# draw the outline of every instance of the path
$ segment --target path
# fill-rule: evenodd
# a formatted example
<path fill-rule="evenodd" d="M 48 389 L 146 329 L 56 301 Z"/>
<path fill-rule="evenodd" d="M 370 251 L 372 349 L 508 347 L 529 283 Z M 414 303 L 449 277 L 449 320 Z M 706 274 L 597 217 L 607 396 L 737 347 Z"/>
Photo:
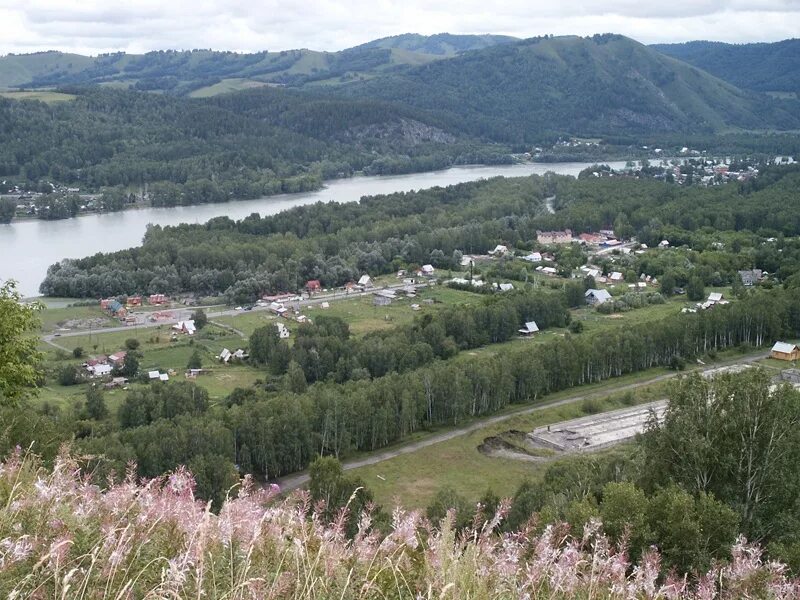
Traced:
<path fill-rule="evenodd" d="M 342 463 L 342 469 L 349 470 L 371 465 L 414 452 L 423 448 L 459 437 L 518 416 L 529 414 L 585 400 L 594 397 L 601 397 L 636 389 L 676 377 L 681 373 L 668 373 L 640 382 L 615 387 L 596 392 L 578 394 L 562 399 L 524 408 L 513 412 L 480 420 L 464 427 L 437 433 L 418 441 L 403 446 Z M 308 473 L 302 472 L 278 480 L 281 490 L 286 491 L 300 487 L 309 481 Z M 729 361 L 724 361 L 706 369 L 700 369 L 702 372 L 733 365 L 750 363 L 767 358 L 766 354 L 760 353 L 755 355 L 745 356 Z"/>

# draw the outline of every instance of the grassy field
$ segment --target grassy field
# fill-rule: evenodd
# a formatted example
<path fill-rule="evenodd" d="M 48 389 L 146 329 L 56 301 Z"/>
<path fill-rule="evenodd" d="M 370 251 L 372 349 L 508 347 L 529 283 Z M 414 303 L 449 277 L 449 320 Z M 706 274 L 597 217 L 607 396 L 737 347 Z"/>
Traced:
<path fill-rule="evenodd" d="M 377 464 L 355 469 L 351 472 L 361 477 L 374 494 L 378 503 L 390 506 L 398 503 L 409 508 L 424 508 L 440 488 L 448 486 L 471 501 L 476 500 L 489 488 L 501 496 L 511 496 L 523 480 L 538 478 L 551 462 L 537 462 L 487 456 L 477 449 L 485 439 L 511 430 L 530 431 L 539 426 L 659 399 L 666 395 L 664 381 L 638 389 L 629 396 L 620 393 L 609 395 L 608 389 L 656 377 L 661 372 L 649 372 L 628 378 L 621 378 L 595 386 L 587 386 L 552 395 L 545 400 L 549 403 L 580 393 L 593 394 L 593 398 L 528 414 L 513 416 L 502 422 Z"/>
<path fill-rule="evenodd" d="M 47 103 L 53 103 L 73 100 L 77 97 L 75 95 L 43 90 L 25 91 L 8 91 L 0 92 L 0 96 L 11 99 L 20 100 L 35 100 Z"/>
<path fill-rule="evenodd" d="M 188 96 L 194 98 L 205 98 L 223 94 L 261 87 L 268 85 L 267 83 L 241 78 L 234 78 L 230 79 L 224 79 L 215 84 L 192 91 Z"/>

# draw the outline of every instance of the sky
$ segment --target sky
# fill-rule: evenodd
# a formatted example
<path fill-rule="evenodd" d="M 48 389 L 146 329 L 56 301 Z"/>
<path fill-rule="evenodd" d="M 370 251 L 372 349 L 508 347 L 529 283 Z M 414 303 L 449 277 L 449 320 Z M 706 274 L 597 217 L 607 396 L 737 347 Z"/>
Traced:
<path fill-rule="evenodd" d="M 109 51 L 143 52 L 152 50 L 205 48 L 246 52 L 300 48 L 331 51 L 346 48 L 377 38 L 404 33 L 491 33 L 528 37 L 545 34 L 563 35 L 567 34 L 586 35 L 608 32 L 625 34 L 645 43 L 676 42 L 701 39 L 731 42 L 774 41 L 800 36 L 800 0 L 606 0 L 600 3 L 586 0 L 302 0 L 43 0 L 0 0 L 0 23 L 4 23 L 0 44 L 0 54 L 30 52 L 53 49 L 93 55 Z"/>

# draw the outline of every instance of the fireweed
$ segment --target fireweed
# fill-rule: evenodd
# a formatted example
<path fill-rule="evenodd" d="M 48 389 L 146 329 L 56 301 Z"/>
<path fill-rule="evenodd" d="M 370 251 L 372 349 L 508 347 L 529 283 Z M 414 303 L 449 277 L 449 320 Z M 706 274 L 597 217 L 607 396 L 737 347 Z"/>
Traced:
<path fill-rule="evenodd" d="M 550 525 L 538 534 L 529 529 L 503 535 L 496 530 L 508 510 L 509 502 L 503 502 L 491 522 L 478 521 L 463 533 L 454 531 L 452 513 L 438 525 L 429 523 L 416 511 L 394 510 L 389 534 L 374 530 L 369 512 L 361 515 L 355 537 L 345 536 L 346 508 L 330 523 L 321 518 L 323 506 L 313 506 L 306 492 L 298 492 L 288 499 L 280 499 L 275 488 L 263 489 L 246 477 L 216 515 L 194 496 L 194 479 L 184 468 L 149 482 L 137 480 L 132 467 L 125 478 L 102 489 L 82 475 L 77 461 L 67 453 L 59 457 L 51 471 L 44 470 L 35 458 L 17 452 L 0 464 L 0 597 L 15 599 L 254 599 L 447 598 L 504 599 L 799 598 L 800 582 L 789 578 L 783 565 L 764 561 L 759 549 L 740 538 L 733 547 L 731 560 L 698 577 L 660 576 L 660 559 L 656 550 L 647 551 L 637 565 L 630 562 L 624 544 L 612 545 L 597 521 L 587 524 L 580 539 L 570 535 L 567 525 Z"/>

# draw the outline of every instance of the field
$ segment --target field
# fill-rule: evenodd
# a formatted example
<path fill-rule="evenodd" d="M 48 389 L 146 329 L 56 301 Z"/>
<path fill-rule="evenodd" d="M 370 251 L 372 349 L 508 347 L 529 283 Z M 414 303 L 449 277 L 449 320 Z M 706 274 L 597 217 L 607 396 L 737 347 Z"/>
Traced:
<path fill-rule="evenodd" d="M 255 88 L 262 87 L 269 84 L 248 79 L 236 78 L 231 79 L 224 79 L 215 84 L 192 91 L 188 96 L 194 98 L 203 98 Z"/>
<path fill-rule="evenodd" d="M 34 91 L 10 91 L 0 92 L 0 96 L 11 99 L 20 100 L 35 100 L 47 103 L 53 103 L 73 100 L 76 96 L 64 93 L 40 90 Z"/>

